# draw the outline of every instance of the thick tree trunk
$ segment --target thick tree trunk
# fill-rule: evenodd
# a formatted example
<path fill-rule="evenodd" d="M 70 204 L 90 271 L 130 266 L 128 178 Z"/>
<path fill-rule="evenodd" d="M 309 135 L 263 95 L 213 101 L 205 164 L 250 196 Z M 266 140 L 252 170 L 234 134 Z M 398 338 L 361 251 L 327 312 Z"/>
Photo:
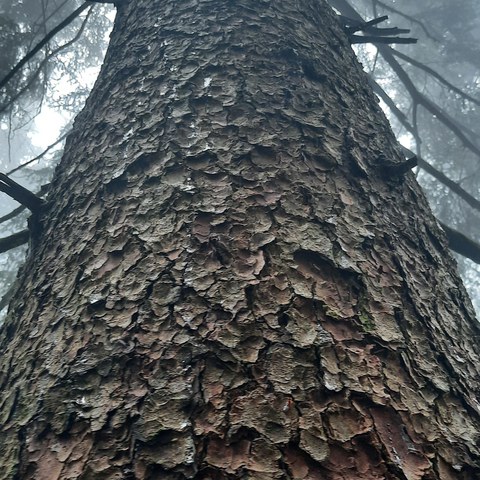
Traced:
<path fill-rule="evenodd" d="M 393 136 L 333 14 L 323 0 L 272 1 L 266 0 L 137 0 L 121 4 L 104 67 L 84 111 L 79 115 L 54 180 L 50 201 L 2 333 L 0 475 L 2 479 L 421 479 L 480 479 L 478 379 L 479 354 L 475 351 L 479 330 L 443 238 L 411 173 L 393 167 L 403 161 Z"/>

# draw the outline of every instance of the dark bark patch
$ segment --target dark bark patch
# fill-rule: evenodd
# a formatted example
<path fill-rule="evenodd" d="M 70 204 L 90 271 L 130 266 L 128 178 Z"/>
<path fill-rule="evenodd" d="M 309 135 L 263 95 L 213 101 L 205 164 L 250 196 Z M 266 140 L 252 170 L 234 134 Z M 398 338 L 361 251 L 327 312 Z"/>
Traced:
<path fill-rule="evenodd" d="M 327 75 L 320 73 L 317 68 L 312 61 L 309 61 L 305 60 L 302 65 L 302 68 L 304 73 L 307 78 L 316 82 L 322 83 L 326 82 L 328 78 Z"/>

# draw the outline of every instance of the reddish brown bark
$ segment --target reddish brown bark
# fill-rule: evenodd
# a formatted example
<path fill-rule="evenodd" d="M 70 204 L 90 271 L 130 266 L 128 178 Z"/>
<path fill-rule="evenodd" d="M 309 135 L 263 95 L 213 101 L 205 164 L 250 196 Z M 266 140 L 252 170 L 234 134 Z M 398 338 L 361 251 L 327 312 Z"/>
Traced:
<path fill-rule="evenodd" d="M 480 479 L 479 434 L 477 324 L 442 235 L 413 176 L 388 177 L 384 165 L 402 161 L 396 142 L 337 22 L 325 2 L 140 0 L 121 4 L 104 67 L 84 111 L 77 120 L 56 174 L 43 223 L 2 332 L 0 478 L 33 479 L 398 479 Z"/>

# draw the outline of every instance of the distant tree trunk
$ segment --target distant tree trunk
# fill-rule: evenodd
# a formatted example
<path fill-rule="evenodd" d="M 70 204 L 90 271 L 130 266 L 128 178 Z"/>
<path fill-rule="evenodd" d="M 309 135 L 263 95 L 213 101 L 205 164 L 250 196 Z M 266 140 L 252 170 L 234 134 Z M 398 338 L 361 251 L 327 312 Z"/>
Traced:
<path fill-rule="evenodd" d="M 47 208 L 1 334 L 0 478 L 5 479 L 360 479 L 480 479 L 478 437 L 480 429 L 478 327 L 442 235 L 412 174 L 394 167 L 403 161 L 388 125 L 334 15 L 323 0 L 274 1 L 266 0 L 139 0 L 121 3 L 105 64 L 84 110 L 78 117 L 55 176 Z"/>

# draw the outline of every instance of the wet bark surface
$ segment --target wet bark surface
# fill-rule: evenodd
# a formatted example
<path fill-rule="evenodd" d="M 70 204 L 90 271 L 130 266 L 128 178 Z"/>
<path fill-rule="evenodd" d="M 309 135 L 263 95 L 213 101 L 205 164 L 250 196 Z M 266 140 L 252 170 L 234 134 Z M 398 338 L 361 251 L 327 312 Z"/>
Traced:
<path fill-rule="evenodd" d="M 412 174 L 393 176 L 390 166 L 403 160 L 387 122 L 330 8 L 322 1 L 194 1 L 140 0 L 121 4 L 103 69 L 83 112 L 79 115 L 56 173 L 45 216 L 1 334 L 0 381 L 0 479 L 58 479 L 466 479 L 479 479 L 478 326 L 444 239 Z"/>

